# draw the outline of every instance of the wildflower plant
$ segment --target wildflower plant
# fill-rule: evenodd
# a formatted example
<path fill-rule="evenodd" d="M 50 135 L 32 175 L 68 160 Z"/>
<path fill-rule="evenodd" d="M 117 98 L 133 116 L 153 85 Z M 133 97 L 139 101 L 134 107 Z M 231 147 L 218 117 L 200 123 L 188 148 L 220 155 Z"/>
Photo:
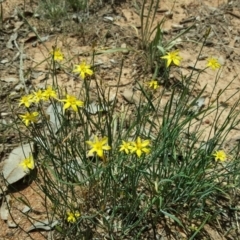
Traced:
<path fill-rule="evenodd" d="M 134 105 L 130 112 L 119 113 L 119 106 L 115 100 L 105 112 L 99 111 L 93 115 L 89 110 L 89 81 L 84 81 L 81 94 L 77 95 L 73 93 L 62 94 L 53 75 L 52 85 L 47 85 L 45 89 L 35 91 L 21 98 L 19 104 L 26 109 L 26 113 L 20 115 L 21 121 L 17 121 L 17 125 L 24 123 L 24 128 L 18 127 L 20 136 L 34 142 L 37 147 L 38 153 L 34 159 L 27 158 L 21 163 L 22 167 L 30 169 L 34 166 L 38 170 L 35 182 L 44 195 L 44 202 L 49 220 L 57 219 L 59 223 L 55 231 L 61 234 L 62 239 L 72 238 L 81 239 L 90 239 L 86 233 L 87 225 L 97 232 L 91 233 L 97 238 L 104 230 L 110 239 L 126 239 L 127 234 L 141 240 L 148 224 L 154 230 L 150 232 L 152 239 L 156 238 L 155 234 L 159 222 L 164 221 L 168 218 L 188 235 L 188 239 L 192 239 L 200 232 L 204 225 L 199 225 L 197 232 L 193 233 L 188 229 L 196 219 L 201 223 L 214 222 L 219 211 L 213 207 L 219 196 L 226 196 L 240 183 L 238 173 L 240 169 L 238 149 L 224 150 L 224 143 L 232 129 L 239 124 L 239 99 L 230 109 L 227 118 L 222 115 L 225 110 L 220 107 L 219 100 L 231 83 L 230 83 L 205 107 L 196 111 L 188 111 L 204 93 L 204 89 L 197 94 L 196 99 L 192 100 L 189 93 L 194 92 L 194 87 L 199 78 L 195 78 L 194 83 L 186 82 L 186 88 L 172 90 L 166 105 L 162 106 L 163 93 L 153 102 L 139 82 L 144 101 Z M 97 78 L 90 66 L 83 62 L 74 67 L 74 72 L 80 75 L 83 80 L 90 75 L 94 80 L 98 102 L 108 105 L 109 99 L 104 93 L 104 86 L 98 83 Z M 172 64 L 179 66 L 182 59 L 179 52 L 166 49 L 165 53 L 160 52 L 156 55 L 157 69 L 161 66 L 169 73 Z M 215 114 L 214 122 L 209 128 L 209 133 L 205 136 L 200 128 L 208 114 Z M 42 101 L 51 105 L 51 112 L 43 106 Z M 145 37 L 145 43 L 149 43 L 150 37 Z M 233 160 L 225 161 L 230 154 Z M 155 89 L 156 85 L 153 81 L 150 86 Z M 150 34 L 150 29 L 145 26 L 145 30 Z M 224 161 L 224 166 L 217 161 Z M 192 79 L 193 72 L 188 76 Z M 218 162 L 214 165 L 213 158 Z M 215 85 L 218 80 L 216 74 Z M 158 113 L 162 113 L 161 119 Z"/>
<path fill-rule="evenodd" d="M 143 0 L 142 7 L 140 12 L 141 26 L 141 45 L 143 50 L 145 50 L 146 56 L 147 65 L 150 69 L 153 74 L 153 79 L 159 77 L 163 78 L 165 82 L 168 82 L 169 74 L 169 68 L 171 65 L 180 66 L 182 58 L 179 50 L 173 50 L 178 43 L 178 39 L 183 35 L 187 33 L 194 25 L 191 26 L 186 29 L 178 34 L 174 38 L 167 41 L 165 40 L 163 30 L 163 25 L 165 21 L 164 17 L 156 26 L 152 25 L 159 7 L 160 0 L 151 0 L 149 3 L 145 0 Z M 166 61 L 166 65 L 161 63 Z"/>
<path fill-rule="evenodd" d="M 161 219 L 165 216 L 169 217 L 178 225 L 183 227 L 196 219 L 204 221 L 208 208 L 206 201 L 214 203 L 219 194 L 229 191 L 224 182 L 235 181 L 235 174 L 230 173 L 240 167 L 236 162 L 226 161 L 228 172 L 219 164 L 213 165 L 211 161 L 214 157 L 217 161 L 225 161 L 228 154 L 218 148 L 224 143 L 219 139 L 225 139 L 231 128 L 237 124 L 237 103 L 231 110 L 221 127 L 216 129 L 213 124 L 214 137 L 199 145 L 201 134 L 198 129 L 190 130 L 192 125 L 215 110 L 217 116 L 222 115 L 217 110 L 218 99 L 202 110 L 188 114 L 190 102 L 186 89 L 177 92 L 173 90 L 168 102 L 164 108 L 162 122 L 159 121 L 160 104 L 153 104 L 146 94 L 146 105 L 136 105 L 135 112 L 131 117 L 129 130 L 125 128 L 123 124 L 114 124 L 127 121 L 123 115 L 115 115 L 117 106 L 113 105 L 106 113 L 100 112 L 96 115 L 89 113 L 87 106 L 88 102 L 80 100 L 70 93 L 63 95 L 55 91 L 58 86 L 47 86 L 43 90 L 31 93 L 35 99 L 30 107 L 38 108 L 40 112 L 29 112 L 20 116 L 27 127 L 38 149 L 39 153 L 35 160 L 35 166 L 38 170 L 37 183 L 51 203 L 51 208 L 46 204 L 46 211 L 50 212 L 58 219 L 64 219 L 58 227 L 64 235 L 82 237 L 84 236 L 83 226 L 91 224 L 98 225 L 115 236 L 123 235 L 137 229 L 140 237 L 143 222 L 152 219 Z M 39 102 L 43 100 L 53 105 L 52 117 L 46 118 L 46 112 Z M 106 103 L 101 85 L 97 85 L 99 101 Z M 29 161 L 25 161 L 22 166 L 31 169 L 32 165 Z M 181 214 L 185 214 L 189 222 L 182 222 Z M 34 125 L 38 120 L 42 122 L 42 129 Z M 116 225 L 112 222 L 121 223 L 121 227 L 116 232 Z M 88 95 L 87 89 L 82 99 L 86 100 Z M 108 206 L 111 206 L 111 215 L 107 214 Z M 57 132 L 52 128 L 55 123 L 57 127 Z M 21 105 L 28 109 L 23 100 Z M 77 211 L 71 209 L 81 209 L 81 214 Z M 88 88 L 88 82 L 85 82 L 84 87 Z M 220 118 L 216 117 L 216 126 Z M 104 219 L 97 222 L 92 219 Z M 178 101 L 172 101 L 177 96 Z"/>

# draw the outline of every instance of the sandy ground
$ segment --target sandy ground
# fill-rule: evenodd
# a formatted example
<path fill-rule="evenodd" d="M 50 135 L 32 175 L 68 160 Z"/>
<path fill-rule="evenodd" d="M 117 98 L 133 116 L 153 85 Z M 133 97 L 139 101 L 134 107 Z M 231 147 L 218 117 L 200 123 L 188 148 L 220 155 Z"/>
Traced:
<path fill-rule="evenodd" d="M 90 63 L 92 56 L 88 54 L 92 49 L 92 45 L 96 43 L 96 51 L 102 51 L 112 48 L 123 47 L 134 48 L 140 36 L 140 18 L 130 0 L 116 5 L 113 9 L 109 4 L 98 10 L 94 17 L 86 23 L 84 34 L 79 26 L 71 28 L 70 25 L 65 26 L 66 31 L 62 33 L 56 30 L 46 22 L 32 17 L 27 18 L 30 24 L 35 27 L 40 36 L 46 40 L 43 44 L 37 43 L 32 31 L 28 30 L 29 26 L 16 16 L 16 7 L 24 8 L 23 2 L 16 0 L 6 0 L 2 5 L 4 10 L 3 23 L 4 31 L 0 32 L 1 61 L 0 65 L 1 75 L 1 88 L 17 95 L 21 94 L 15 89 L 19 84 L 19 70 L 30 71 L 27 77 L 30 82 L 29 88 L 38 88 L 52 83 L 48 75 L 49 67 L 48 62 L 44 61 L 49 56 L 49 52 L 56 43 L 64 52 L 66 59 L 72 59 L 76 64 L 83 59 Z M 239 36 L 240 12 L 240 5 L 237 0 L 231 2 L 218 0 L 200 1 L 180 0 L 172 1 L 162 0 L 154 22 L 155 26 L 165 15 L 166 19 L 163 28 L 166 33 L 166 38 L 170 39 L 176 35 L 179 29 L 189 26 L 197 20 L 196 25 L 193 30 L 184 36 L 180 36 L 178 47 L 183 58 L 181 66 L 181 73 L 185 75 L 189 74 L 198 56 L 201 46 L 201 38 L 210 26 L 212 30 L 208 39 L 208 44 L 202 51 L 201 57 L 196 66 L 197 70 L 205 67 L 207 57 L 217 57 L 223 66 L 217 84 L 212 95 L 216 77 L 216 71 L 208 69 L 198 77 L 198 83 L 193 96 L 200 92 L 202 88 L 206 87 L 204 92 L 205 104 L 211 103 L 222 89 L 228 88 L 219 100 L 221 106 L 220 109 L 225 109 L 217 124 L 221 125 L 234 103 L 239 100 L 240 96 L 238 92 L 240 81 L 239 75 L 240 71 L 240 40 Z M 139 58 L 141 64 L 141 54 L 130 51 L 125 56 L 120 82 L 118 82 L 122 52 L 95 55 L 95 63 L 100 65 L 96 76 L 105 83 L 106 91 L 110 88 L 111 95 L 118 98 L 118 103 L 128 104 L 121 95 L 126 88 L 133 90 L 137 78 L 141 82 L 147 81 L 139 69 Z M 19 228 L 9 228 L 6 222 L 0 220 L 0 240 L 7 239 L 46 239 L 48 232 L 35 232 L 28 235 L 20 229 L 27 229 L 31 224 L 21 212 L 24 206 L 15 199 L 12 199 L 13 216 Z M 41 209 L 42 199 L 36 192 L 37 186 L 31 184 L 14 193 L 15 197 L 25 196 L 37 212 L 30 213 L 33 218 L 44 220 L 45 214 Z M 72 65 L 66 60 L 66 72 L 62 71 L 57 72 L 58 84 L 62 87 L 73 93 L 79 92 L 83 82 L 75 78 L 71 72 Z M 5 47 L 14 32 L 14 28 L 18 34 L 17 39 L 18 47 L 23 46 L 24 62 L 20 63 L 18 56 L 19 50 L 14 46 Z M 201 137 L 204 141 L 213 123 L 214 116 L 213 114 L 206 117 L 200 127 L 206 134 Z M 240 137 L 239 131 L 240 126 L 236 126 L 228 140 Z M 33 1 L 26 1 L 26 11 L 30 12 L 35 5 Z M 9 113 L 3 96 L 1 113 Z M 13 135 L 8 144 L 14 144 L 18 139 Z M 120 91 L 116 95 L 116 87 L 110 87 L 119 84 Z M 107 21 L 105 16 L 112 17 L 115 21 Z M 91 99 L 95 99 L 94 84 Z M 163 100 L 163 105 L 168 99 L 168 95 Z M 193 128 L 198 127 L 198 122 Z"/>

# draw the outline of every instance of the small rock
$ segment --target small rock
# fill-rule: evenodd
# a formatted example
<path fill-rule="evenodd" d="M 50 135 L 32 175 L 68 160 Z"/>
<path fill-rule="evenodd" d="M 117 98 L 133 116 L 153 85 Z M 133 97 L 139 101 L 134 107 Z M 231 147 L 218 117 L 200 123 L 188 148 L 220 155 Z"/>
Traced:
<path fill-rule="evenodd" d="M 222 56 L 221 55 L 218 59 L 218 61 L 222 66 L 225 65 L 225 58 Z"/>
<path fill-rule="evenodd" d="M 0 63 L 3 64 L 8 63 L 10 61 L 7 59 L 3 59 Z"/>
<path fill-rule="evenodd" d="M 174 14 L 170 11 L 167 11 L 165 14 L 166 17 L 170 19 L 172 19 L 173 15 Z"/>
<path fill-rule="evenodd" d="M 8 220 L 7 223 L 9 228 L 16 228 L 17 227 L 17 223 L 16 225 L 12 220 Z"/>
<path fill-rule="evenodd" d="M 214 7 L 208 6 L 208 9 L 212 12 L 214 12 L 218 10 L 218 8 Z"/>
<path fill-rule="evenodd" d="M 208 56 L 206 55 L 200 55 L 198 58 L 198 60 L 204 60 L 208 58 Z"/>
<path fill-rule="evenodd" d="M 10 115 L 12 113 L 2 112 L 1 115 L 1 117 L 4 117 Z M 2 124 L 4 123 L 2 122 L 1 122 Z"/>
<path fill-rule="evenodd" d="M 110 62 L 114 64 L 118 63 L 113 59 L 110 59 Z"/>
<path fill-rule="evenodd" d="M 122 51 L 124 54 L 128 54 L 129 53 L 129 49 L 128 51 L 126 43 L 122 43 L 124 44 L 121 44 L 121 48 L 126 49 Z"/>
<path fill-rule="evenodd" d="M 169 30 L 167 29 L 162 28 L 162 33 L 165 34 L 169 34 Z"/>
<path fill-rule="evenodd" d="M 116 98 L 116 93 L 111 93 L 110 91 L 109 100 L 108 98 L 109 103 L 112 103 Z"/>
<path fill-rule="evenodd" d="M 185 27 L 183 25 L 177 24 L 172 24 L 172 28 L 175 29 L 183 29 Z"/>
<path fill-rule="evenodd" d="M 30 211 L 32 209 L 26 205 L 25 205 L 22 211 L 24 213 L 26 213 Z"/>
<path fill-rule="evenodd" d="M 199 16 L 197 16 L 196 19 L 196 21 L 201 21 L 201 17 Z"/>
<path fill-rule="evenodd" d="M 12 91 L 9 95 L 10 99 L 14 99 L 19 97 L 19 95 L 16 91 Z"/>
<path fill-rule="evenodd" d="M 123 93 L 122 94 L 122 95 L 127 102 L 133 104 L 139 104 L 140 99 L 139 98 L 133 91 L 129 89 L 125 89 Z"/>
<path fill-rule="evenodd" d="M 5 221 L 8 219 L 9 213 L 8 203 L 5 201 L 4 201 L 1 206 L 0 209 L 0 218 Z"/>
<path fill-rule="evenodd" d="M 103 21 L 108 22 L 113 22 L 114 18 L 113 20 L 113 17 L 109 17 L 107 16 L 103 18 Z"/>
<path fill-rule="evenodd" d="M 110 69 L 112 67 L 109 63 L 109 65 L 102 65 L 101 67 L 104 69 Z"/>
<path fill-rule="evenodd" d="M 21 84 L 16 85 L 14 89 L 18 92 L 23 89 L 24 89 L 24 85 L 20 83 Z"/>
<path fill-rule="evenodd" d="M 94 63 L 93 67 L 99 66 L 104 64 L 104 62 L 103 61 L 99 59 L 100 60 L 96 60 Z"/>
<path fill-rule="evenodd" d="M 231 57 L 230 56 L 234 51 L 232 47 L 225 47 L 226 55 L 227 58 Z"/>

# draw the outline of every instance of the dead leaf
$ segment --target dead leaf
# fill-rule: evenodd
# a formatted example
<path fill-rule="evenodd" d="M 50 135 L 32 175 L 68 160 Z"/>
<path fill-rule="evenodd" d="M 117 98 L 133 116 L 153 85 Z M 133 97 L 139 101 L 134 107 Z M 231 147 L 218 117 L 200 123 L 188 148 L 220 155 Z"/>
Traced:
<path fill-rule="evenodd" d="M 58 224 L 58 220 L 56 220 L 52 222 L 51 222 L 47 219 L 43 221 L 37 221 L 26 231 L 28 232 L 38 229 L 46 230 L 47 231 L 52 230 L 54 227 L 55 226 Z"/>
<path fill-rule="evenodd" d="M 28 43 L 33 42 L 38 40 L 38 39 L 35 33 L 31 32 L 32 33 L 29 33 L 27 37 L 24 39 L 24 43 Z"/>
<path fill-rule="evenodd" d="M 10 218 L 7 222 L 9 228 L 15 228 L 19 226 L 12 220 Z"/>
<path fill-rule="evenodd" d="M 32 210 L 31 209 L 29 206 L 25 205 L 22 211 L 23 213 L 27 213 Z"/>
<path fill-rule="evenodd" d="M 10 36 L 10 38 L 8 42 L 7 41 L 6 47 L 10 49 L 13 49 L 14 46 L 13 43 L 17 38 L 18 37 L 18 33 L 16 32 L 14 33 Z"/>
<path fill-rule="evenodd" d="M 38 71 L 32 71 L 31 76 L 32 78 L 36 79 L 40 77 L 41 75 L 45 75 L 44 74 L 41 70 L 40 72 Z"/>
<path fill-rule="evenodd" d="M 16 32 L 24 23 L 25 22 L 19 21 L 14 23 L 14 28 L 13 32 Z"/>
<path fill-rule="evenodd" d="M 21 84 L 17 84 L 14 89 L 18 92 L 23 89 L 25 89 L 25 86 L 24 85 L 20 83 Z"/>

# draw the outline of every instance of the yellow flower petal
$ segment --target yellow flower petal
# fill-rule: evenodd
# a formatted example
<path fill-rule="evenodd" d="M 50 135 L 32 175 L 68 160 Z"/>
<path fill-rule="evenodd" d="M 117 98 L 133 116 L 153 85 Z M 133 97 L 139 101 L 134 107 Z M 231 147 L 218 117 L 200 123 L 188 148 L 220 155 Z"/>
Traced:
<path fill-rule="evenodd" d="M 207 67 L 209 67 L 213 69 L 214 70 L 215 70 L 221 67 L 221 65 L 216 58 L 210 57 L 212 58 L 208 58 L 207 61 Z"/>
<path fill-rule="evenodd" d="M 179 66 L 182 59 L 183 58 L 179 56 L 179 50 L 174 50 L 176 51 L 172 51 L 168 53 L 164 56 L 160 58 L 168 60 L 167 61 L 167 67 L 169 67 L 172 62 L 177 66 Z"/>
<path fill-rule="evenodd" d="M 111 147 L 107 145 L 108 138 L 106 137 L 105 137 L 101 140 L 98 139 L 97 136 L 94 136 L 94 141 L 86 141 L 86 143 L 91 147 L 91 151 L 90 149 L 89 154 L 97 153 L 97 157 L 98 156 L 101 158 L 105 157 L 104 156 L 104 152 L 103 152 L 104 150 L 107 151 L 111 149 Z"/>
<path fill-rule="evenodd" d="M 23 115 L 20 115 L 20 118 L 21 116 L 23 122 L 24 122 L 26 126 L 29 126 L 30 123 L 34 123 L 38 121 L 37 120 L 38 112 L 28 112 Z"/>
<path fill-rule="evenodd" d="M 20 164 L 24 169 L 24 170 L 28 169 L 32 169 L 30 170 L 34 169 L 34 161 L 32 155 L 29 156 L 29 157 L 23 160 Z"/>
<path fill-rule="evenodd" d="M 215 154 L 212 155 L 215 157 L 215 161 L 219 161 L 217 160 L 221 161 L 225 161 L 227 159 L 227 155 L 226 154 L 223 150 L 218 150 L 220 151 L 216 151 Z"/>
<path fill-rule="evenodd" d="M 65 109 L 63 110 L 67 109 L 71 107 L 76 113 L 78 111 L 77 107 L 81 107 L 84 106 L 84 102 L 83 102 L 79 100 L 77 100 L 75 96 L 67 95 L 66 94 L 66 99 L 61 100 L 59 101 L 65 102 L 63 109 Z"/>
<path fill-rule="evenodd" d="M 75 65 L 73 71 L 75 73 L 79 73 L 82 79 L 86 79 L 85 78 L 86 75 L 90 75 L 90 77 L 93 73 L 93 72 L 90 68 L 92 67 L 89 65 L 87 65 L 84 61 L 78 65 Z"/>
<path fill-rule="evenodd" d="M 60 50 L 61 49 L 58 48 L 54 49 L 54 50 L 50 52 L 52 54 L 54 61 L 62 61 L 64 59 L 64 55 L 63 54 Z"/>
<path fill-rule="evenodd" d="M 141 156 L 143 152 L 148 153 L 150 152 L 150 148 L 145 148 L 150 145 L 150 141 L 148 140 L 146 140 L 142 141 L 140 137 L 137 137 L 136 141 L 131 143 L 131 146 L 129 146 L 129 149 L 131 153 L 134 153 L 135 152 L 139 158 Z"/>

